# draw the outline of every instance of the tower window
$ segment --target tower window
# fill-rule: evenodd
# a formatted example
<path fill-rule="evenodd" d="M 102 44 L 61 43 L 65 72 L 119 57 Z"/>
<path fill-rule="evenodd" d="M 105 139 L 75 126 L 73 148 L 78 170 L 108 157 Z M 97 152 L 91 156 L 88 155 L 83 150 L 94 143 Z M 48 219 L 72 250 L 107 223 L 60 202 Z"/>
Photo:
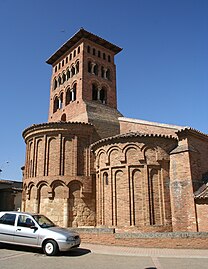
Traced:
<path fill-rule="evenodd" d="M 58 79 L 58 85 L 60 86 L 62 82 L 61 76 L 59 76 Z"/>
<path fill-rule="evenodd" d="M 53 89 L 55 90 L 57 88 L 58 84 L 56 79 L 55 77 L 53 84 Z"/>
<path fill-rule="evenodd" d="M 100 101 L 104 104 L 106 104 L 107 96 L 107 92 L 105 88 L 102 88 L 100 91 Z"/>
<path fill-rule="evenodd" d="M 61 116 L 61 120 L 62 122 L 66 122 L 66 114 L 65 113 Z"/>
<path fill-rule="evenodd" d="M 59 106 L 59 101 L 58 97 L 55 97 L 54 101 L 53 110 L 54 113 L 58 110 Z"/>
<path fill-rule="evenodd" d="M 96 63 L 94 66 L 94 73 L 97 77 L 98 75 L 98 65 Z"/>
<path fill-rule="evenodd" d="M 79 73 L 79 61 L 77 61 L 76 66 L 76 74 Z"/>
<path fill-rule="evenodd" d="M 63 73 L 62 80 L 63 84 L 66 80 L 66 75 L 67 74 Z"/>
<path fill-rule="evenodd" d="M 70 71 L 71 70 L 67 69 L 67 74 L 66 72 L 67 80 L 70 78 Z"/>
<path fill-rule="evenodd" d="M 88 65 L 88 72 L 91 73 L 91 62 L 89 60 Z"/>
<path fill-rule="evenodd" d="M 92 100 L 98 100 L 98 89 L 96 85 L 94 83 L 92 86 Z"/>
<path fill-rule="evenodd" d="M 106 77 L 109 81 L 110 79 L 110 69 L 107 69 L 106 73 Z"/>
<path fill-rule="evenodd" d="M 72 66 L 71 71 L 72 76 L 76 75 L 75 74 L 75 68 L 76 67 Z"/>

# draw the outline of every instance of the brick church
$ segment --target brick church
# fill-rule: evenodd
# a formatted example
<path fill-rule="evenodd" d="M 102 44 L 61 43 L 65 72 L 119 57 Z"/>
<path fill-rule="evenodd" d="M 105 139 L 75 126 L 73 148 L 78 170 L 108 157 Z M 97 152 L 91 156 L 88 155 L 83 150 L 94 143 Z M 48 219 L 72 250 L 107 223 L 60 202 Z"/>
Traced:
<path fill-rule="evenodd" d="M 155 231 L 159 232 L 172 231 L 208 231 L 208 136 L 192 128 L 133 119 L 124 117 L 117 109 L 116 70 L 114 58 L 122 49 L 100 37 L 81 28 L 77 33 L 64 44 L 47 60 L 47 64 L 52 66 L 48 123 L 34 124 L 23 131 L 23 135 L 26 145 L 26 158 L 24 170 L 22 210 L 46 214 L 57 224 L 67 227 L 110 227 L 136 230 L 142 232 Z"/>

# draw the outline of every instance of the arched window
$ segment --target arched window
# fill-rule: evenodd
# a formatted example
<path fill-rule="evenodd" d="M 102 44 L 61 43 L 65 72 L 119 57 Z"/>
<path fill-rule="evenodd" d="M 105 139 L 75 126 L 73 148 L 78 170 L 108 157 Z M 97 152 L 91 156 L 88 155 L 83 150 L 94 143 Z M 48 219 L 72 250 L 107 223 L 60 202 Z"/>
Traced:
<path fill-rule="evenodd" d="M 72 100 L 70 101 L 75 101 L 76 99 L 76 98 L 77 84 L 75 83 L 73 87 L 72 92 L 73 93 L 72 96 Z"/>
<path fill-rule="evenodd" d="M 80 52 L 80 45 L 78 48 L 78 55 Z"/>
<path fill-rule="evenodd" d="M 63 93 L 61 93 L 59 100 L 59 109 L 62 109 L 63 105 Z"/>
<path fill-rule="evenodd" d="M 101 77 L 104 78 L 105 71 L 103 65 L 101 68 Z"/>
<path fill-rule="evenodd" d="M 66 94 L 66 104 L 67 106 L 70 102 L 70 88 L 68 88 Z"/>
<path fill-rule="evenodd" d="M 90 60 L 88 63 L 88 72 L 91 73 L 91 65 L 92 65 Z"/>
<path fill-rule="evenodd" d="M 77 61 L 76 66 L 76 74 L 79 73 L 79 61 Z"/>
<path fill-rule="evenodd" d="M 58 78 L 58 85 L 60 86 L 62 83 L 62 79 L 60 75 Z"/>
<path fill-rule="evenodd" d="M 110 69 L 107 69 L 106 73 L 106 77 L 109 81 L 110 79 Z"/>
<path fill-rule="evenodd" d="M 56 78 L 54 80 L 53 87 L 54 91 L 57 87 L 58 85 Z"/>
<path fill-rule="evenodd" d="M 63 73 L 62 78 L 62 79 L 63 84 L 66 80 L 66 75 L 67 74 Z"/>
<path fill-rule="evenodd" d="M 103 87 L 100 91 L 100 101 L 104 104 L 108 103 L 107 102 L 107 90 L 104 88 Z"/>
<path fill-rule="evenodd" d="M 66 122 L 66 114 L 65 113 L 61 116 L 61 120 L 62 122 Z"/>
<path fill-rule="evenodd" d="M 98 89 L 96 85 L 94 83 L 92 86 L 92 100 L 98 100 Z"/>
<path fill-rule="evenodd" d="M 54 113 L 58 110 L 59 106 L 59 101 L 58 97 L 55 97 L 53 107 L 53 113 Z"/>
<path fill-rule="evenodd" d="M 94 73 L 97 77 L 98 75 L 98 66 L 99 65 L 95 64 L 94 69 Z"/>
<path fill-rule="evenodd" d="M 64 59 L 62 62 L 62 68 L 64 65 Z"/>
<path fill-rule="evenodd" d="M 71 71 L 72 76 L 76 75 L 75 74 L 75 68 L 76 67 L 72 66 Z"/>
<path fill-rule="evenodd" d="M 74 55 L 73 55 L 75 58 L 76 54 L 76 50 L 74 50 Z"/>
<path fill-rule="evenodd" d="M 67 81 L 70 77 L 70 71 L 71 70 L 67 69 L 67 74 L 66 72 Z"/>

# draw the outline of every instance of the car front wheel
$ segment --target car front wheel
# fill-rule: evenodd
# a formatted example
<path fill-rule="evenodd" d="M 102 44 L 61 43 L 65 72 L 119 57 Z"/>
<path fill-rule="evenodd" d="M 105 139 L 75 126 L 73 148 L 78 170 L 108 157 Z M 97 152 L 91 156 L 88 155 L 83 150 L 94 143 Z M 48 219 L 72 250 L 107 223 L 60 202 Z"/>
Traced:
<path fill-rule="evenodd" d="M 47 240 L 43 246 L 43 250 L 46 255 L 49 256 L 53 256 L 57 254 L 58 252 L 58 247 L 57 243 L 53 240 Z"/>

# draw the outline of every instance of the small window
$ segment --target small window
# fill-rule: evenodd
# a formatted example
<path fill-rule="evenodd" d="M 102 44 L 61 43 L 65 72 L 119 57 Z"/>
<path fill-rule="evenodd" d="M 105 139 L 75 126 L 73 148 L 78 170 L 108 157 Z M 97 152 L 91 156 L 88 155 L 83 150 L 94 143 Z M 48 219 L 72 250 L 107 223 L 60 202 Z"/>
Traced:
<path fill-rule="evenodd" d="M 70 53 L 70 61 L 72 58 L 72 53 Z"/>
<path fill-rule="evenodd" d="M 61 116 L 61 120 L 62 122 L 66 122 L 66 114 L 65 113 Z"/>
<path fill-rule="evenodd" d="M 55 66 L 55 72 L 57 72 L 57 66 Z"/>
<path fill-rule="evenodd" d="M 72 56 L 76 57 L 76 50 L 74 50 L 74 55 Z"/>
<path fill-rule="evenodd" d="M 98 52 L 98 56 L 100 59 L 101 55 L 101 52 L 99 50 Z"/>
<path fill-rule="evenodd" d="M 62 68 L 61 67 L 61 64 L 59 62 L 58 69 Z"/>
<path fill-rule="evenodd" d="M 93 55 L 97 54 L 96 53 L 96 51 L 94 47 L 93 49 Z"/>
<path fill-rule="evenodd" d="M 62 68 L 64 65 L 64 59 L 62 62 Z"/>
<path fill-rule="evenodd" d="M 68 55 L 66 58 L 66 65 L 68 62 Z"/>
<path fill-rule="evenodd" d="M 80 45 L 78 48 L 78 55 L 80 52 Z"/>
<path fill-rule="evenodd" d="M 16 216 L 16 214 L 11 214 L 7 213 L 3 215 L 0 219 L 0 224 L 11 225 L 13 226 L 15 222 Z"/>
<path fill-rule="evenodd" d="M 90 46 L 87 47 L 87 52 L 90 53 Z"/>
<path fill-rule="evenodd" d="M 105 61 L 106 57 L 106 54 L 104 52 L 103 54 L 103 58 Z"/>
<path fill-rule="evenodd" d="M 108 57 L 108 62 L 111 62 L 111 58 L 109 54 Z"/>

